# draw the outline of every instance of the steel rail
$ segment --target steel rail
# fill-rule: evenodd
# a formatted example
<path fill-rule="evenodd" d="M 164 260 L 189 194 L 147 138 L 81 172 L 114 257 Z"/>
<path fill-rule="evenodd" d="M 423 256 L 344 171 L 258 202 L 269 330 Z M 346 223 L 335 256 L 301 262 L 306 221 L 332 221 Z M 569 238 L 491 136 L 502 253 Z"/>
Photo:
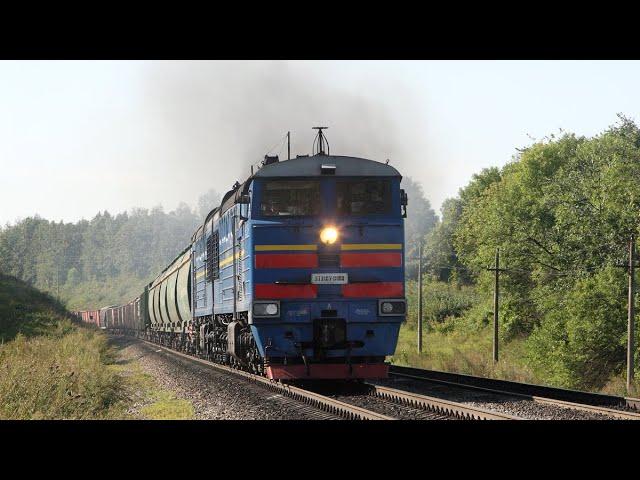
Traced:
<path fill-rule="evenodd" d="M 426 370 L 410 367 L 391 366 L 389 373 L 392 376 L 402 377 L 466 389 L 494 393 L 501 395 L 523 398 L 538 403 L 553 405 L 600 414 L 626 420 L 640 420 L 640 413 L 620 410 L 595 404 L 600 402 L 610 405 L 618 405 L 636 409 L 640 407 L 640 399 L 571 390 L 510 381 L 506 380 L 491 379 L 463 374 Z M 546 396 L 535 393 L 545 392 Z M 479 381 L 482 385 L 472 384 Z M 528 389 L 530 393 L 525 393 Z"/>
<path fill-rule="evenodd" d="M 498 413 L 456 402 L 449 401 L 437 398 L 373 384 L 367 384 L 371 389 L 371 393 L 376 396 L 383 399 L 442 415 L 465 420 L 523 420 L 519 417 L 502 413 Z"/>
<path fill-rule="evenodd" d="M 137 339 L 149 345 L 160 349 L 171 355 L 178 356 L 190 361 L 227 373 L 236 374 L 254 382 L 259 383 L 274 391 L 278 392 L 289 398 L 308 404 L 321 410 L 344 418 L 350 420 L 394 420 L 394 418 L 384 415 L 353 405 L 330 398 L 314 392 L 309 391 L 290 385 L 268 379 L 264 377 L 231 367 L 206 360 L 171 349 L 165 346 L 161 345 L 142 339 Z"/>

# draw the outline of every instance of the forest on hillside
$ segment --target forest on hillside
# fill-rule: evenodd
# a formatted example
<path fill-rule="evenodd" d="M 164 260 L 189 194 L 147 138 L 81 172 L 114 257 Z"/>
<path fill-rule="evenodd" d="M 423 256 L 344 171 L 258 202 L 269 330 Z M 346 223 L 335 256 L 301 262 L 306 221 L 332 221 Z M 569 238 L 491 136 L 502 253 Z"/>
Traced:
<path fill-rule="evenodd" d="M 14 276 L 43 291 L 51 293 L 65 303 L 69 309 L 87 309 L 122 303 L 132 299 L 140 293 L 146 283 L 153 279 L 187 244 L 193 232 L 202 219 L 220 200 L 219 194 L 212 190 L 199 198 L 198 208 L 194 209 L 183 203 L 173 211 L 165 212 L 161 206 L 150 209 L 135 208 L 130 211 L 112 215 L 108 211 L 100 212 L 92 219 L 69 223 L 51 221 L 36 216 L 27 218 L 0 229 L 0 272 Z"/>

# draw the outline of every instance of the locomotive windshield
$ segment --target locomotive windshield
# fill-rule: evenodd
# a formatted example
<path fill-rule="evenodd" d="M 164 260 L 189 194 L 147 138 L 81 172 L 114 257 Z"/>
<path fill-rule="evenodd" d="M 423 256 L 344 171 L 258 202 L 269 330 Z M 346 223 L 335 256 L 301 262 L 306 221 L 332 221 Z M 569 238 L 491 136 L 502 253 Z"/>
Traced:
<path fill-rule="evenodd" d="M 391 212 L 392 205 L 391 198 L 391 180 L 368 179 L 366 180 L 338 181 L 337 185 L 337 214 L 344 215 L 387 214 Z"/>
<path fill-rule="evenodd" d="M 265 216 L 302 216 L 315 215 L 319 214 L 321 201 L 320 200 L 320 185 L 319 181 L 312 181 L 290 180 L 285 181 L 279 180 L 266 182 L 263 189 L 260 210 L 261 214 Z"/>

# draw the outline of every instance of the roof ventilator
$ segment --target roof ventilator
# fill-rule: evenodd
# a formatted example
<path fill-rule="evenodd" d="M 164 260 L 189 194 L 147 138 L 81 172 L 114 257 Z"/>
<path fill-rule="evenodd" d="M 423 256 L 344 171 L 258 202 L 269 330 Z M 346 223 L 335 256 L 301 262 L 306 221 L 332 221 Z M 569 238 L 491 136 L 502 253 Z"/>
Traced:
<path fill-rule="evenodd" d="M 321 167 L 321 173 L 324 175 L 335 175 L 336 169 L 336 165 L 334 164 L 322 164 Z"/>

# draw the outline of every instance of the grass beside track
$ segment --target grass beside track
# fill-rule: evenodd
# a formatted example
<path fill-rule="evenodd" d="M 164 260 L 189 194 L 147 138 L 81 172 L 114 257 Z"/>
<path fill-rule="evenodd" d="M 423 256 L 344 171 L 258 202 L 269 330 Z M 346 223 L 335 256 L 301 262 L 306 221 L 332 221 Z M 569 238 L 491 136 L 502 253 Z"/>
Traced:
<path fill-rule="evenodd" d="M 195 418 L 194 407 L 190 401 L 179 398 L 176 393 L 161 386 L 157 380 L 143 369 L 139 357 L 132 355 L 131 344 L 135 343 L 131 338 L 112 338 L 113 349 L 117 352 L 118 360 L 111 368 L 124 380 L 124 388 L 127 394 L 128 402 L 128 410 L 119 414 L 119 418 L 126 419 L 165 420 L 186 420 Z"/>
<path fill-rule="evenodd" d="M 560 387 L 564 386 L 554 384 L 547 379 L 536 376 L 526 363 L 526 357 L 524 352 L 525 340 L 517 338 L 500 344 L 499 362 L 494 364 L 492 353 L 492 331 L 490 327 L 473 332 L 459 331 L 442 332 L 430 330 L 423 332 L 423 347 L 422 354 L 417 353 L 417 330 L 414 325 L 402 324 L 395 354 L 390 360 L 392 364 L 500 379 Z M 620 374 L 612 378 L 598 393 L 627 396 L 624 375 Z M 640 396 L 640 382 L 636 381 L 629 396 Z"/>
<path fill-rule="evenodd" d="M 154 378 L 144 373 L 137 360 L 122 361 L 120 347 L 110 342 L 102 330 L 73 321 L 64 307 L 49 296 L 12 277 L 0 275 L 0 419 L 189 419 L 195 417 L 191 402 L 177 398 L 174 392 L 160 388 Z"/>
<path fill-rule="evenodd" d="M 145 419 L 162 420 L 185 420 L 195 418 L 193 405 L 187 400 L 176 398 L 173 392 L 159 390 L 153 403 L 142 408 L 141 413 Z"/>
<path fill-rule="evenodd" d="M 67 320 L 62 320 L 49 333 L 29 338 L 20 334 L 13 340 L 0 347 L 0 419 L 97 419 L 118 417 L 124 411 L 126 400 L 122 378 L 108 367 L 112 360 L 110 350 L 103 334 L 76 326 Z"/>
<path fill-rule="evenodd" d="M 122 378 L 110 366 L 115 360 L 114 353 L 108 343 L 105 335 L 97 329 L 77 324 L 60 304 L 49 296 L 12 277 L 0 275 L 0 419 L 98 419 L 119 417 L 126 409 L 127 399 Z"/>
<path fill-rule="evenodd" d="M 517 339 L 501 346 L 499 363 L 494 364 L 492 357 L 492 339 L 491 332 L 487 329 L 471 333 L 456 331 L 446 333 L 435 331 L 423 332 L 423 345 L 422 354 L 417 353 L 417 330 L 406 325 L 402 325 L 395 355 L 391 359 L 393 364 L 481 376 L 506 379 L 522 382 L 533 382 L 537 380 L 533 373 L 524 363 L 523 346 L 523 341 Z"/>

